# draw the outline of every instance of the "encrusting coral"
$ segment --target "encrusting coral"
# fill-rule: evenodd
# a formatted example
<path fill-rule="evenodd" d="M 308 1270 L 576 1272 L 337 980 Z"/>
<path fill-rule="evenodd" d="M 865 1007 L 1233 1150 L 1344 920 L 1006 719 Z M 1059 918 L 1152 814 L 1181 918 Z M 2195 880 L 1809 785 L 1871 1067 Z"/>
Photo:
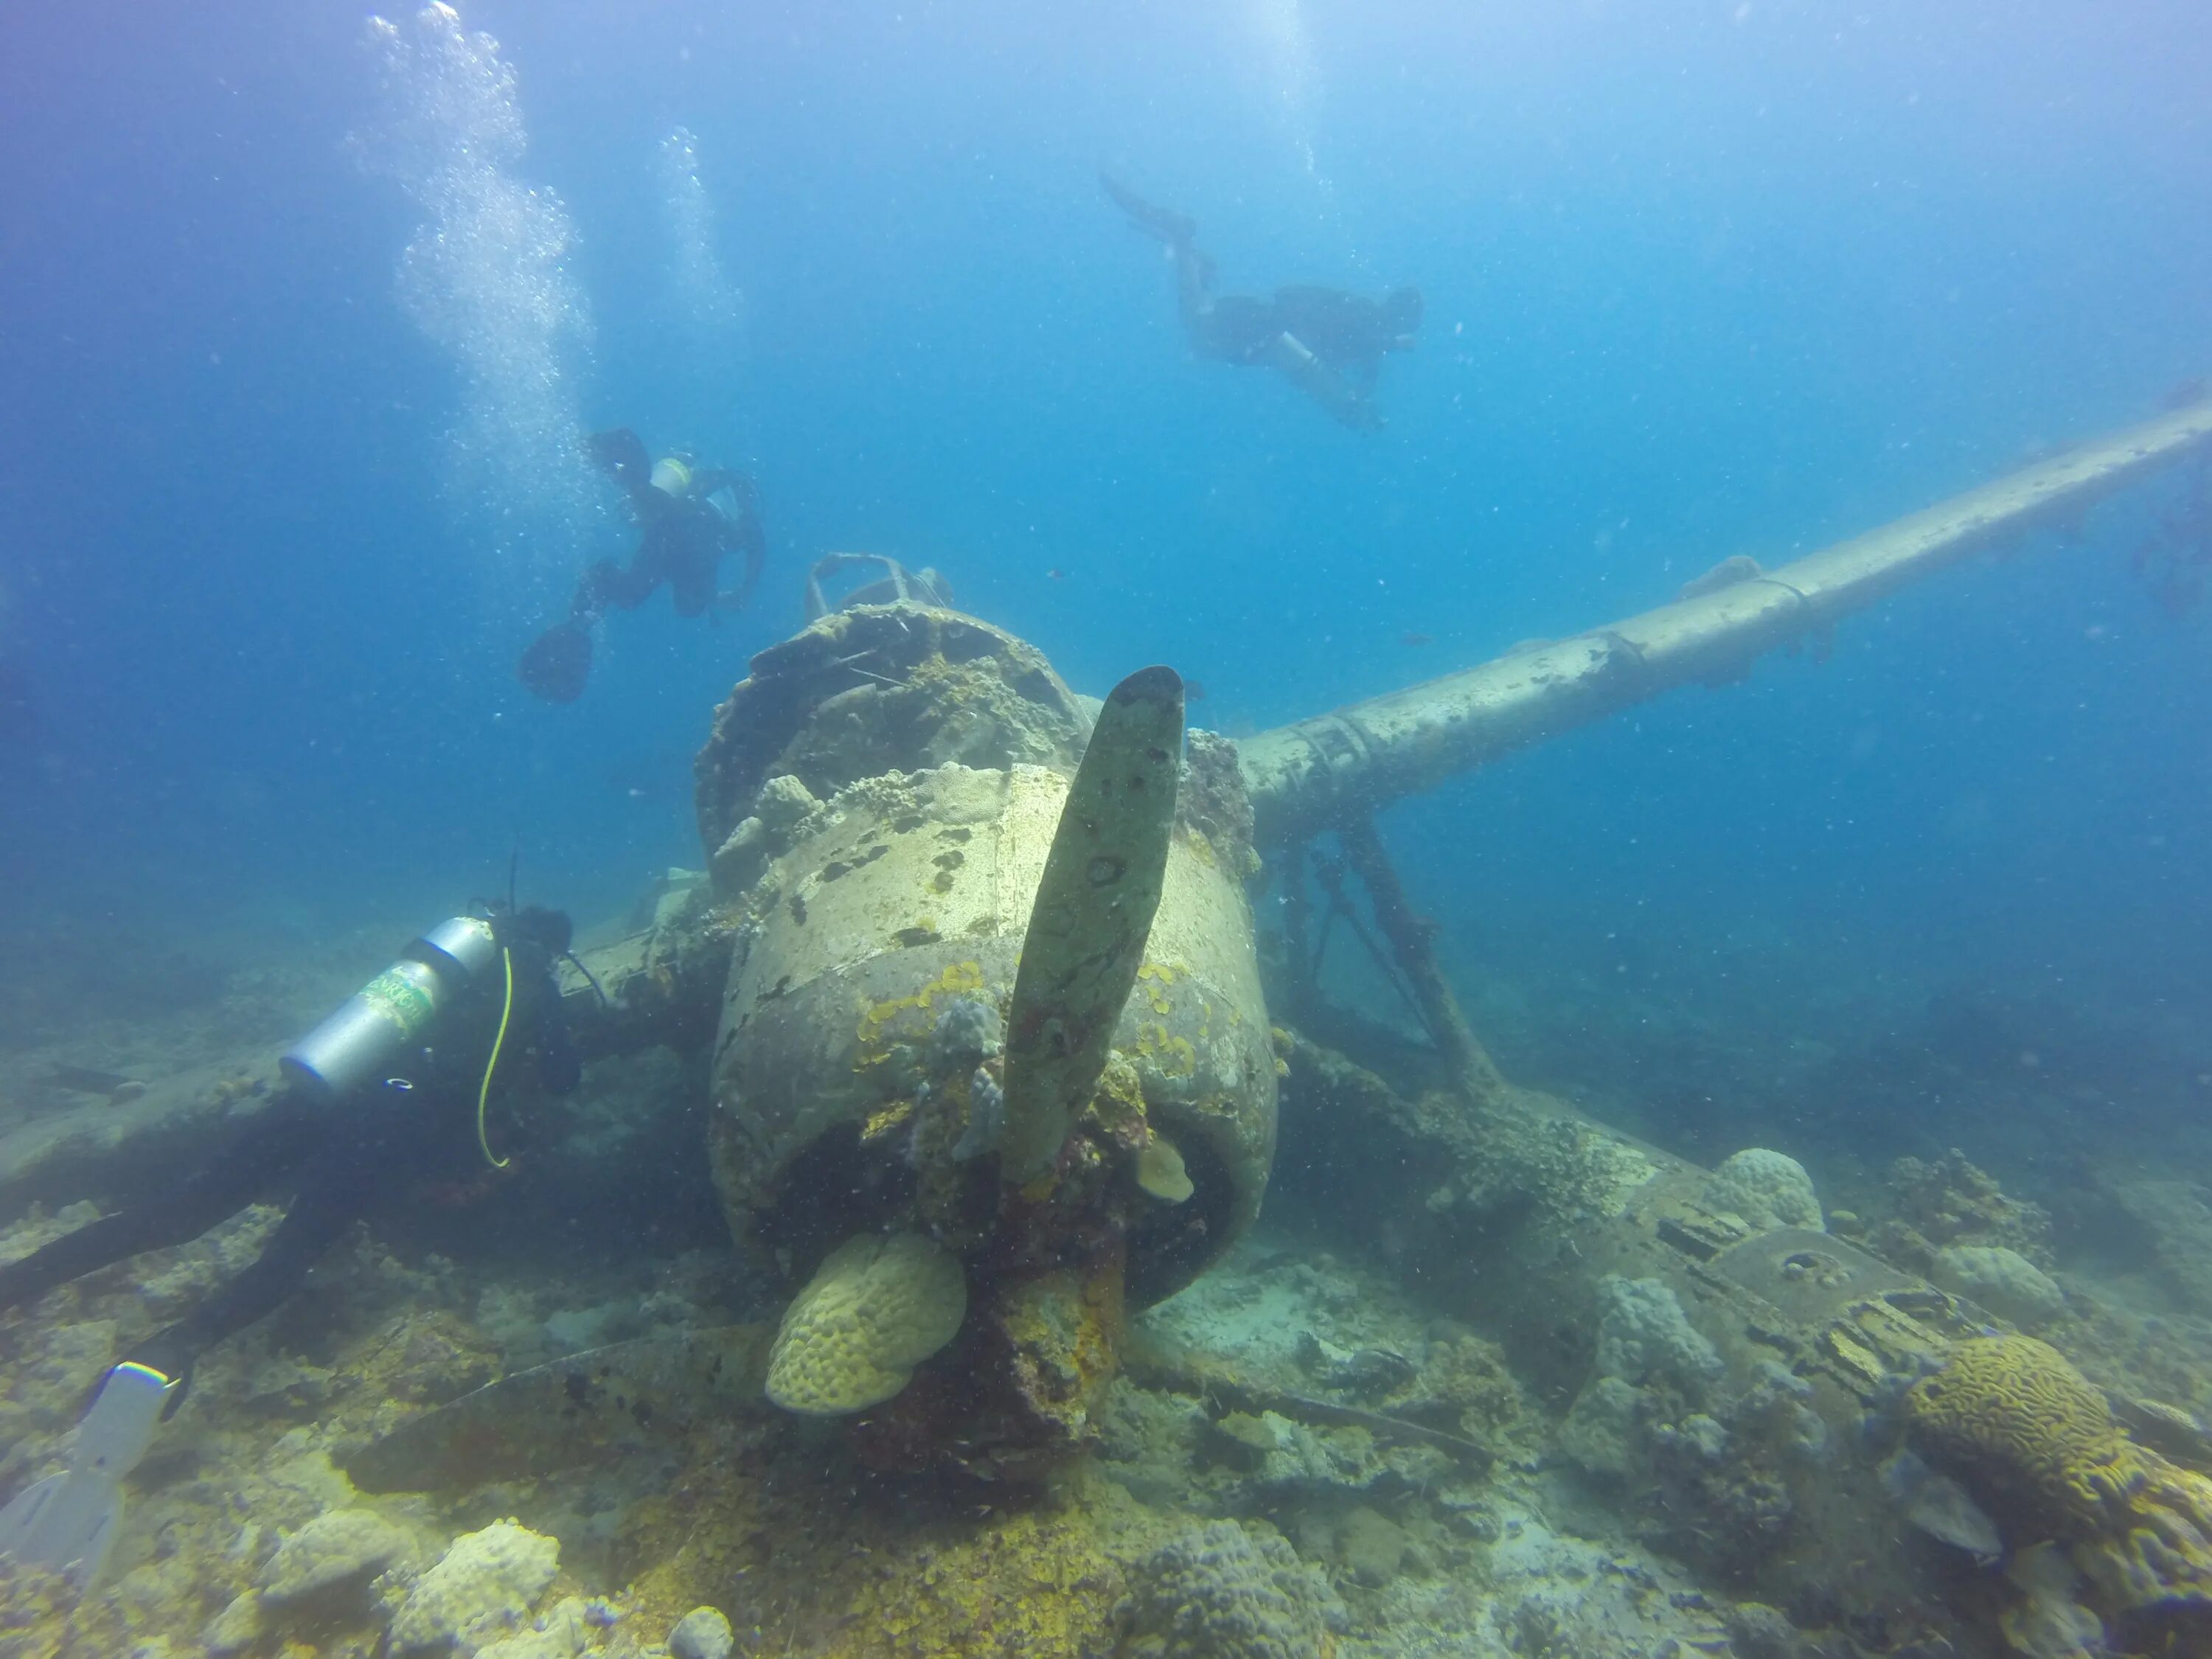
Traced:
<path fill-rule="evenodd" d="M 1287 1540 L 1270 1528 L 1255 1535 L 1233 1522 L 1209 1522 L 1156 1550 L 1132 1572 L 1134 1589 L 1116 1611 L 1124 1634 L 1116 1651 L 1133 1659 L 1322 1659 L 1333 1650 L 1332 1635 L 1347 1624 L 1344 1607 L 1324 1577 L 1301 1561 Z"/>

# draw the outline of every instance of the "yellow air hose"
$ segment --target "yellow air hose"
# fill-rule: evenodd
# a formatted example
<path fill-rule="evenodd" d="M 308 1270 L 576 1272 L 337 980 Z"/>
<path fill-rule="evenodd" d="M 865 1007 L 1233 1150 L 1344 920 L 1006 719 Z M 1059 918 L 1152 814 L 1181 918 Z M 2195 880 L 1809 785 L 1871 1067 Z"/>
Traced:
<path fill-rule="evenodd" d="M 499 1060 L 512 1012 L 514 996 L 514 977 L 511 950 L 501 950 L 505 975 L 505 990 L 501 1019 L 481 1085 L 476 1115 L 476 1131 L 480 1148 L 491 1168 L 506 1168 L 511 1160 L 495 1157 L 489 1147 L 486 1133 L 485 1117 L 489 1091 Z"/>

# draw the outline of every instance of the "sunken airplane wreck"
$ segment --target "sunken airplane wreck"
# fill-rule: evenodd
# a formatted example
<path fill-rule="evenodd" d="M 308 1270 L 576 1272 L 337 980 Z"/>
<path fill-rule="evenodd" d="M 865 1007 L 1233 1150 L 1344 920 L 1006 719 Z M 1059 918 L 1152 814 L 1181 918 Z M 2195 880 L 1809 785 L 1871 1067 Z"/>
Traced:
<path fill-rule="evenodd" d="M 563 982 L 579 1037 L 602 1054 L 669 1044 L 708 1054 L 708 1158 L 737 1246 L 792 1292 L 778 1321 L 651 1336 L 518 1372 L 397 1424 L 348 1462 L 361 1492 L 456 1491 L 726 1434 L 834 1437 L 853 1468 L 981 1494 L 980 1543 L 932 1558 L 939 1575 L 1042 1574 L 1073 1511 L 1011 1498 L 1076 1483 L 1117 1377 L 1208 1403 L 1228 1456 L 1253 1422 L 1332 1426 L 1480 1476 L 1492 1449 L 1416 1412 L 1392 1408 L 1387 1350 L 1327 1357 L 1337 1372 L 1381 1378 L 1372 1407 L 1282 1389 L 1131 1322 L 1220 1262 L 1258 1218 L 1274 1157 L 1279 1095 L 1292 1097 L 1347 1193 L 1402 1193 L 1413 1260 L 1486 1265 L 1454 1281 L 1454 1311 L 1498 1334 L 1526 1384 L 1637 1417 L 1656 1381 L 1591 1375 L 1590 1354 L 1558 1333 L 1639 1310 L 1680 1329 L 1681 1377 L 1732 1449 L 1725 1478 L 1787 1499 L 1787 1540 L 1701 1562 L 1735 1590 L 1857 1631 L 1941 1632 L 1958 1653 L 2002 1654 L 2044 1627 L 2156 1632 L 2212 1605 L 2211 1493 L 2203 1431 L 2155 1401 L 2106 1398 L 2061 1353 L 1831 1232 L 1769 1153 L 1708 1173 L 1502 1078 L 1450 996 L 1370 820 L 1388 800 L 1685 683 L 1718 684 L 1913 580 L 2096 498 L 2212 441 L 2212 405 L 2195 404 L 1853 540 L 1773 570 L 1737 568 L 1672 605 L 1236 744 L 1185 726 L 1182 684 L 1169 669 L 1141 669 L 1098 702 L 1073 694 L 1033 647 L 985 623 L 910 596 L 829 611 L 760 656 L 721 709 L 695 768 L 706 880 L 665 894 L 649 928 L 593 952 Z M 1310 986 L 1267 983 L 1246 892 L 1263 859 L 1340 832 L 1433 1044 L 1418 1055 L 1378 1048 L 1316 1008 Z M 1915 1540 L 1986 1541 L 1978 1521 L 2047 1512 L 2049 1552 L 1994 1582 Z M 1071 1576 L 1060 1625 L 1029 1626 L 1025 1651 L 1084 1652 L 1112 1629 L 1112 1598 Z M 919 1581 L 926 1540 L 878 1516 L 871 1546 Z M 881 1613 L 884 1592 L 830 1577 L 818 1590 Z M 1623 1459 L 1659 1455 L 1622 1428 Z"/>

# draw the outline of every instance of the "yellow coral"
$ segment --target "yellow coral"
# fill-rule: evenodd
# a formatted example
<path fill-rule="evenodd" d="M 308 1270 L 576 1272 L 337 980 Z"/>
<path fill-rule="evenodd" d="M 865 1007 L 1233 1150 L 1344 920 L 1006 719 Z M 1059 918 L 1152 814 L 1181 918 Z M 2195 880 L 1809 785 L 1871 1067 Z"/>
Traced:
<path fill-rule="evenodd" d="M 1139 1022 L 1133 1053 L 1139 1060 L 1151 1061 L 1162 1076 L 1172 1078 L 1194 1075 L 1196 1069 L 1195 1047 L 1188 1038 L 1175 1034 L 1164 1022 Z"/>
<path fill-rule="evenodd" d="M 965 1277 L 958 1260 L 918 1234 L 897 1234 L 886 1237 L 863 1234 L 834 1250 L 786 1311 L 769 1359 L 767 1393 L 773 1402 L 788 1410 L 808 1415 L 843 1415 L 880 1403 L 902 1390 L 916 1366 L 952 1340 L 966 1315 Z"/>
<path fill-rule="evenodd" d="M 1078 1445 L 1087 1434 L 1103 1387 L 1117 1372 L 1126 1316 L 1121 1274 L 1117 1263 L 1109 1271 L 1065 1269 L 1022 1282 L 1006 1291 L 994 1315 L 1013 1350 L 1012 1378 L 1025 1407 L 1066 1445 Z"/>
<path fill-rule="evenodd" d="M 2107 1615 L 2123 1618 L 2212 1604 L 2212 1481 L 2129 1439 L 2101 1394 L 2057 1351 L 2033 1338 L 1976 1338 L 1959 1344 L 1941 1370 L 1915 1386 L 1906 1398 L 1907 1415 L 1923 1450 L 1955 1470 L 1994 1512 L 2066 1540 L 2070 1559 L 2093 1587 L 2093 1598 Z M 2048 1611 L 2032 1599 L 2007 1616 L 2015 1624 L 2030 1623 Z M 2015 1547 L 2031 1540 L 2008 1523 Z"/>
<path fill-rule="evenodd" d="M 970 960 L 951 963 L 914 994 L 873 1002 L 863 1009 L 858 1028 L 854 1072 L 866 1072 L 884 1062 L 904 1024 L 924 1030 L 936 999 L 982 994 L 987 981 L 980 962 Z M 921 1022 L 900 1020 L 902 1014 L 920 1015 Z"/>
<path fill-rule="evenodd" d="M 2152 1449 L 2142 1449 L 2142 1477 L 2130 1502 L 2124 1524 L 2117 1531 L 2076 1546 L 2072 1556 L 2110 1611 L 2121 1614 L 2157 1610 L 2171 1613 L 2188 1603 L 2201 1612 L 2212 1600 L 2212 1480 L 2195 1471 L 2174 1466 Z"/>
<path fill-rule="evenodd" d="M 2043 1533 L 2081 1535 L 2106 1531 L 2118 1517 L 2146 1474 L 2145 1453 L 2127 1438 L 2102 1395 L 2057 1350 L 2033 1338 L 2009 1334 L 1960 1342 L 1940 1370 L 1912 1387 L 1905 1405 L 1915 1437 L 1933 1461 L 1954 1468 L 1976 1492 L 1990 1497 Z"/>
<path fill-rule="evenodd" d="M 1109 1650 L 1114 1608 L 1126 1586 L 1118 1557 L 1139 1553 L 1158 1541 L 1159 1522 L 1107 1481 L 1077 1476 L 1078 1501 L 1034 1510 L 1000 1510 L 972 1533 L 913 1528 L 884 1542 L 840 1618 L 824 1622 L 843 1629 L 819 1650 L 829 1659 L 883 1656 L 1018 1654 L 1028 1659 L 1066 1659 Z"/>
<path fill-rule="evenodd" d="M 1178 1147 L 1156 1133 L 1137 1154 L 1135 1176 L 1139 1187 L 1155 1198 L 1171 1204 L 1180 1204 L 1192 1196 L 1195 1189 Z"/>
<path fill-rule="evenodd" d="M 910 1099 L 898 1098 L 869 1115 L 863 1125 L 861 1138 L 864 1145 L 872 1145 L 909 1123 L 915 1111 L 915 1103 Z"/>

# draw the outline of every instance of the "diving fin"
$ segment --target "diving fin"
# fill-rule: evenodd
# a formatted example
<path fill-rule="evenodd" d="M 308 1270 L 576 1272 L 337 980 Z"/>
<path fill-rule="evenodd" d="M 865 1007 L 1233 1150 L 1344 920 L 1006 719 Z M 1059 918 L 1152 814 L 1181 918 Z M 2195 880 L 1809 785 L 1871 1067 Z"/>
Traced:
<path fill-rule="evenodd" d="M 582 620 L 572 619 L 548 628 L 526 648 L 517 665 L 517 677 L 527 690 L 541 700 L 559 703 L 576 701 L 586 689 L 592 665 L 592 646 L 589 626 Z"/>
<path fill-rule="evenodd" d="M 1024 939 L 1007 1022 L 1000 1157 L 1003 1179 L 1019 1187 L 1052 1176 L 1075 1114 L 1089 1099 L 1108 1060 L 1114 1032 L 1136 981 L 1163 886 L 1175 818 L 1185 724 L 1184 685 L 1173 669 L 1156 665 L 1128 676 L 1106 698 L 1061 811 Z"/>
<path fill-rule="evenodd" d="M 1193 218 L 1148 202 L 1103 171 L 1098 175 L 1104 191 L 1135 227 L 1171 247 L 1185 247 L 1194 242 L 1197 228 Z"/>
<path fill-rule="evenodd" d="M 64 1576 L 82 1591 L 98 1576 L 118 1532 L 124 1506 L 121 1483 L 143 1457 L 177 1380 L 150 1367 L 126 1361 L 112 1368 L 80 1424 L 67 1468 L 33 1485 L 0 1511 L 0 1555 Z"/>

